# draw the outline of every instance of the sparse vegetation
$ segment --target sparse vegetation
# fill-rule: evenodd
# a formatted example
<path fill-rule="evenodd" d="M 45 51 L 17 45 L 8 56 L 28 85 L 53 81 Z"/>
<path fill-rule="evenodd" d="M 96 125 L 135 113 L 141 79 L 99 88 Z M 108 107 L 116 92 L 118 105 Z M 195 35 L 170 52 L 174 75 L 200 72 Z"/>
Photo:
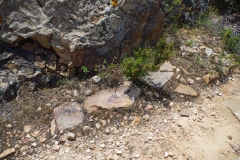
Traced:
<path fill-rule="evenodd" d="M 223 39 L 226 45 L 226 49 L 231 52 L 231 53 L 240 55 L 240 36 L 236 36 L 238 35 L 235 36 L 233 33 L 233 30 L 231 29 L 223 29 L 221 33 L 222 33 Z"/>
<path fill-rule="evenodd" d="M 81 71 L 82 69 L 83 74 L 86 74 L 90 72 L 86 66 L 81 66 Z"/>
<path fill-rule="evenodd" d="M 170 58 L 174 53 L 174 48 L 173 43 L 166 43 L 166 39 L 162 38 L 156 45 L 155 47 L 151 48 L 150 47 L 140 48 L 138 50 L 133 52 L 132 56 L 124 58 L 120 66 L 121 66 L 122 69 L 125 76 L 129 77 L 130 79 L 135 80 L 140 78 L 146 75 L 149 71 L 153 71 L 159 68 L 159 64 L 160 64 L 165 60 Z"/>
<path fill-rule="evenodd" d="M 186 46 L 191 47 L 193 45 L 193 41 L 191 40 L 187 40 L 186 42 Z"/>
<path fill-rule="evenodd" d="M 59 79 L 57 82 L 57 86 L 61 85 L 65 85 L 69 83 L 69 81 L 66 77 L 65 79 Z"/>
<path fill-rule="evenodd" d="M 201 65 L 199 66 L 204 67 L 204 63 L 202 59 L 198 56 L 196 60 L 198 65 Z"/>

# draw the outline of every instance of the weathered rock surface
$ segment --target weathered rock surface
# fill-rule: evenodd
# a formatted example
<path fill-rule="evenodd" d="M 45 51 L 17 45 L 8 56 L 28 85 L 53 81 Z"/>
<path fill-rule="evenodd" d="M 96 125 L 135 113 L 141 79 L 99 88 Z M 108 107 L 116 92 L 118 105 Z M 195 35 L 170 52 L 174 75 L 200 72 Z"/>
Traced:
<path fill-rule="evenodd" d="M 131 106 L 134 102 L 134 99 L 138 98 L 138 97 L 140 94 L 140 90 L 135 87 L 128 82 L 125 82 L 123 86 L 116 89 L 104 90 L 101 91 L 91 96 L 87 97 L 87 98 L 84 103 L 84 108 L 90 113 L 103 110 L 108 110 L 118 108 L 127 108 Z"/>
<path fill-rule="evenodd" d="M 104 57 L 110 58 L 121 52 L 129 52 L 145 42 L 157 42 L 161 36 L 163 28 L 165 15 L 163 11 L 166 6 L 165 2 L 153 0 L 135 1 L 118 0 L 116 5 L 111 5 L 108 0 L 56 0 L 15 0 L 11 1 L 0 1 L 0 39 L 14 46 L 18 45 L 21 40 L 28 38 L 32 39 L 48 49 L 52 47 L 59 56 L 64 64 L 70 69 L 69 74 L 73 74 L 77 71 L 73 67 L 84 65 L 91 68 L 96 64 L 102 61 Z M 189 7 L 197 8 L 200 11 L 206 9 L 211 2 L 201 1 L 193 0 L 195 1 L 182 1 Z M 189 21 L 193 20 L 194 14 L 185 12 L 185 19 Z"/>
<path fill-rule="evenodd" d="M 81 104 L 80 104 L 76 102 L 67 102 L 55 108 L 54 109 L 54 115 L 58 129 L 61 130 L 62 130 L 73 127 L 82 123 L 83 123 L 84 119 L 83 108 L 82 110 Z"/>
<path fill-rule="evenodd" d="M 91 1 L 83 0 L 76 0 L 59 1 L 51 0 L 50 1 L 40 0 L 42 1 L 30 0 L 25 1 L 21 0 L 19 1 L 3 1 L 0 6 L 1 12 L 0 14 L 1 24 L 0 36 L 2 40 L 13 45 L 17 45 L 21 39 L 30 38 L 36 41 L 46 48 L 52 47 L 61 58 L 66 65 L 71 65 L 73 62 L 75 66 L 86 65 L 90 67 L 101 59 L 92 57 L 99 57 L 103 55 L 108 56 L 114 56 L 118 51 L 115 48 L 120 47 L 119 49 L 125 51 L 130 51 L 142 44 L 143 36 L 146 41 L 157 41 L 162 34 L 162 30 L 164 22 L 164 15 L 161 8 L 161 1 L 150 0 L 146 1 L 129 1 L 119 0 L 116 7 L 107 4 L 108 1 L 99 1 L 95 0 Z"/>

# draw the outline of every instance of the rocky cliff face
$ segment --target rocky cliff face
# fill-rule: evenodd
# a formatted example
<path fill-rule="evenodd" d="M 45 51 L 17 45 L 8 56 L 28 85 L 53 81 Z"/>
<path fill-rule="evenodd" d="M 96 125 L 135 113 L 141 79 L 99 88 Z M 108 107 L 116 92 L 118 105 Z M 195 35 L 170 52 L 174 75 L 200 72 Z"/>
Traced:
<path fill-rule="evenodd" d="M 165 18 L 164 9 L 166 3 L 171 4 L 173 0 L 123 0 L 116 0 L 112 1 L 106 0 L 0 0 L 0 36 L 1 40 L 11 44 L 13 46 L 17 46 L 21 40 L 30 38 L 37 42 L 44 47 L 48 49 L 52 49 L 58 54 L 60 58 L 58 62 L 67 66 L 67 74 L 71 75 L 75 74 L 80 66 L 85 65 L 90 69 L 105 59 L 112 59 L 120 53 L 129 52 L 138 47 L 146 42 L 156 42 L 161 36 L 163 32 L 163 27 Z M 203 0 L 182 0 L 186 5 L 194 7 L 200 10 L 207 8 L 210 2 Z"/>

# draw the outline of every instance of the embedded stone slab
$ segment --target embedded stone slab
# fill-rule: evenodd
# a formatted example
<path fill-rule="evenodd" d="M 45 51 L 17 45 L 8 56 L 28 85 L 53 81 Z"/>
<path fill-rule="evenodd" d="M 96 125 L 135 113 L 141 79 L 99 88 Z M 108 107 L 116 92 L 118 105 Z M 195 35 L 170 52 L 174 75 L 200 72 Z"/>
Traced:
<path fill-rule="evenodd" d="M 91 96 L 87 97 L 87 98 L 84 103 L 84 109 L 86 109 L 88 113 L 92 113 L 97 112 L 104 110 L 109 110 L 119 108 L 127 108 L 131 107 L 134 102 L 134 101 L 140 94 L 140 90 L 134 86 L 129 82 L 125 82 L 123 86 L 116 89 L 103 90 Z"/>
<path fill-rule="evenodd" d="M 240 84 L 240 83 L 239 79 L 237 79 L 233 81 L 229 81 L 223 88 L 224 94 L 229 96 L 225 96 L 223 100 L 222 104 L 227 107 L 227 108 L 231 110 L 231 111 L 237 118 L 238 119 L 240 120 L 240 86 L 239 88 Z"/>
<path fill-rule="evenodd" d="M 61 130 L 67 129 L 78 125 L 84 122 L 84 116 L 82 106 L 77 102 L 67 102 L 55 108 L 54 109 L 54 118 L 55 118 L 58 129 Z"/>
<path fill-rule="evenodd" d="M 158 71 L 156 72 L 150 72 L 148 76 L 144 77 L 143 80 L 148 84 L 154 88 L 159 89 L 160 89 L 170 80 L 173 75 L 173 72 L 164 72 Z"/>
<path fill-rule="evenodd" d="M 231 110 L 231 111 L 236 117 L 240 122 L 240 99 L 239 95 L 237 96 L 228 96 L 224 98 L 223 103 L 227 108 Z"/>
<path fill-rule="evenodd" d="M 176 92 L 187 95 L 192 96 L 197 96 L 198 94 L 197 93 L 191 86 L 187 85 L 179 84 L 179 86 L 175 89 L 175 93 Z"/>

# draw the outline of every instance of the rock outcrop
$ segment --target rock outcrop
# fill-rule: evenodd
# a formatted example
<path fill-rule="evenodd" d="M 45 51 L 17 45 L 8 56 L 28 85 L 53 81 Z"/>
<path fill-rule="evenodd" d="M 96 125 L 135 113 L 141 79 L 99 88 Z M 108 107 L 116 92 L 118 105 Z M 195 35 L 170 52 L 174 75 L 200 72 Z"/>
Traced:
<path fill-rule="evenodd" d="M 0 1 L 0 39 L 14 46 L 18 45 L 21 40 L 29 38 L 37 42 L 47 49 L 52 49 L 58 54 L 60 58 L 59 62 L 67 66 L 67 74 L 70 75 L 77 73 L 81 66 L 85 65 L 89 69 L 93 69 L 96 64 L 100 63 L 105 59 L 110 60 L 122 53 L 130 52 L 137 48 L 141 44 L 157 42 L 163 33 L 163 26 L 165 22 L 166 8 L 173 5 L 173 0 L 144 0 L 140 1 L 136 0 L 119 0 L 111 2 L 111 0 L 12 0 L 10 1 Z M 193 0 L 183 0 L 182 3 L 196 11 L 192 12 L 184 11 L 183 15 L 188 22 L 196 17 L 194 13 L 205 10 L 214 0 L 207 1 Z"/>
<path fill-rule="evenodd" d="M 164 15 L 161 8 L 161 1 L 149 0 L 138 1 L 134 0 L 129 1 L 119 0 L 114 6 L 106 0 L 96 1 L 98 0 L 47 0 L 15 0 L 11 1 L 0 1 L 0 36 L 2 40 L 15 46 L 23 39 L 30 38 L 36 41 L 46 48 L 53 48 L 55 52 L 59 55 L 62 62 L 67 65 L 69 74 L 75 74 L 75 66 L 78 67 L 85 64 L 90 69 L 105 58 L 112 58 L 120 52 L 126 52 L 131 51 L 145 41 L 157 41 L 162 33 L 164 21 Z"/>

